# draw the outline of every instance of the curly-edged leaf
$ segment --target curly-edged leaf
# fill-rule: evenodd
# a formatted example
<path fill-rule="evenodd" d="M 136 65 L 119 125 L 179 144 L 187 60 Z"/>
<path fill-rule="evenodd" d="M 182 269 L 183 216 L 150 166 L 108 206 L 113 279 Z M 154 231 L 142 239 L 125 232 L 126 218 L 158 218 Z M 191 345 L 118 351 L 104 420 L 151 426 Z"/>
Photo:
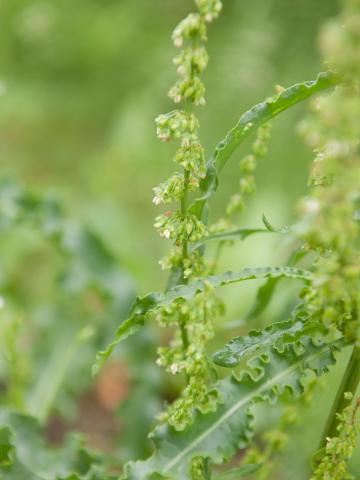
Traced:
<path fill-rule="evenodd" d="M 220 474 L 215 476 L 215 480 L 237 480 L 244 477 L 252 474 L 259 470 L 262 466 L 262 464 L 247 464 L 249 465 L 244 465 L 240 467 L 231 469 L 224 472 Z"/>
<path fill-rule="evenodd" d="M 152 313 L 158 308 L 168 305 L 178 299 L 189 300 L 209 286 L 214 288 L 238 282 L 252 279 L 269 278 L 279 278 L 284 277 L 298 279 L 307 281 L 311 279 L 311 273 L 305 270 L 284 266 L 286 267 L 269 267 L 247 268 L 239 272 L 226 272 L 220 275 L 209 276 L 186 285 L 179 285 L 169 290 L 165 293 L 151 293 L 145 296 L 137 298 L 130 312 L 129 316 L 119 327 L 115 335 L 114 341 L 107 346 L 106 350 L 98 352 L 95 364 L 93 368 L 93 374 L 98 371 L 117 345 L 123 340 L 137 332 L 144 324 L 147 316 Z"/>
<path fill-rule="evenodd" d="M 206 176 L 200 185 L 203 195 L 192 205 L 192 211 L 200 217 L 206 201 L 213 195 L 217 188 L 218 182 L 218 175 L 231 155 L 242 142 L 253 133 L 262 125 L 287 109 L 319 92 L 334 86 L 340 82 L 339 76 L 332 72 L 321 72 L 315 80 L 298 83 L 292 86 L 256 105 L 241 116 L 237 123 L 229 132 L 223 140 L 216 146 L 214 154 L 207 164 Z"/>
<path fill-rule="evenodd" d="M 224 347 L 213 354 L 213 362 L 222 367 L 232 368 L 236 367 L 244 358 L 248 358 L 252 356 L 265 353 L 271 348 L 276 348 L 280 351 L 283 349 L 285 344 L 293 344 L 301 341 L 304 336 L 312 336 L 317 333 L 326 333 L 326 329 L 322 323 L 314 320 L 309 320 L 304 321 L 295 319 L 274 323 L 261 330 L 252 330 L 247 336 L 237 336 L 227 343 Z"/>
<path fill-rule="evenodd" d="M 0 430 L 0 452 L 3 453 L 3 443 L 4 438 L 1 433 L 8 430 L 9 434 L 6 446 L 12 450 L 7 452 L 10 456 L 11 462 L 0 463 L 0 477 L 9 480 L 56 480 L 60 478 L 75 478 L 81 480 L 107 480 L 114 477 L 108 477 L 99 457 L 85 450 L 81 439 L 73 436 L 66 439 L 63 446 L 55 448 L 50 448 L 45 445 L 43 433 L 39 424 L 33 417 L 2 410 L 0 414 L 0 424 L 7 426 Z M 96 472 L 100 475 L 95 476 Z"/>
<path fill-rule="evenodd" d="M 151 435 L 154 445 L 154 454 L 147 460 L 128 464 L 125 468 L 125 480 L 151 480 L 154 474 L 161 475 L 166 479 L 179 480 L 187 480 L 190 465 L 193 459 L 200 456 L 207 459 L 212 464 L 220 464 L 229 460 L 238 449 L 246 446 L 252 433 L 251 424 L 251 407 L 256 403 L 262 401 L 274 401 L 286 391 L 296 399 L 303 391 L 302 377 L 309 369 L 319 375 L 328 371 L 328 367 L 335 362 L 334 355 L 337 345 L 325 345 L 315 344 L 308 338 L 300 352 L 288 344 L 281 353 L 276 349 L 272 349 L 266 354 L 251 361 L 250 370 L 243 371 L 239 379 L 233 375 L 221 381 L 218 386 L 223 402 L 215 412 L 204 414 L 197 412 L 193 425 L 181 433 L 166 425 L 158 426 Z"/>

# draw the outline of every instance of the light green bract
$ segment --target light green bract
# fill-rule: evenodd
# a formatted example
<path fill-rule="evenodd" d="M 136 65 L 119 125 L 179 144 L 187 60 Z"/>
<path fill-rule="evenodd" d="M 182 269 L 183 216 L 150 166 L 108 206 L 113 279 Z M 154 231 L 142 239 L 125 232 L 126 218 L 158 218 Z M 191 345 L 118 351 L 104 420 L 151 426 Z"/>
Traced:
<path fill-rule="evenodd" d="M 123 340 L 135 333 L 143 326 L 148 315 L 154 312 L 157 308 L 168 305 L 176 300 L 181 299 L 188 300 L 192 298 L 198 293 L 204 291 L 207 285 L 214 288 L 238 282 L 252 279 L 271 278 L 281 278 L 283 277 L 309 281 L 311 280 L 311 273 L 305 270 L 286 266 L 284 267 L 271 267 L 247 268 L 239 272 L 227 272 L 221 275 L 210 276 L 193 282 L 187 285 L 180 285 L 175 287 L 164 293 L 151 293 L 142 297 L 137 298 L 130 312 L 129 316 L 119 327 L 115 335 L 115 339 L 105 350 L 98 353 L 96 362 L 93 368 L 93 374 L 98 371 L 117 345 Z"/>

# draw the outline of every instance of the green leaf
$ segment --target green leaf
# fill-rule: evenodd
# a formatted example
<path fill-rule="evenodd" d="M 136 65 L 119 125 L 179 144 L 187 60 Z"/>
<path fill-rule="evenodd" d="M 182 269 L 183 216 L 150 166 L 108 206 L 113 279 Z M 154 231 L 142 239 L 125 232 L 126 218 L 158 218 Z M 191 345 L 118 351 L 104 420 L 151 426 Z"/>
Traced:
<path fill-rule="evenodd" d="M 47 242 L 60 258 L 60 269 L 57 273 L 58 287 L 53 290 L 54 298 L 50 300 L 51 307 L 47 313 L 48 321 L 37 326 L 35 336 L 46 336 L 47 340 L 35 356 L 38 363 L 37 374 L 29 386 L 29 391 L 26 397 L 26 411 L 44 421 L 59 397 L 59 393 L 69 398 L 69 393 L 84 387 L 88 375 L 83 374 L 89 372 L 95 353 L 101 344 L 110 340 L 115 327 L 125 316 L 135 296 L 131 280 L 120 267 L 118 260 L 107 247 L 97 233 L 77 220 L 67 219 L 60 201 L 45 194 L 38 194 L 16 182 L 2 179 L 0 183 L 0 234 L 21 235 L 24 228 L 34 231 L 36 235 Z M 89 308 L 89 291 L 99 298 L 99 308 Z M 85 319 L 88 327 L 83 327 Z M 90 327 L 95 335 L 90 335 Z M 78 374 L 82 380 L 78 382 Z M 41 355 L 46 361 L 40 360 Z"/>
<path fill-rule="evenodd" d="M 213 362 L 222 367 L 232 368 L 236 367 L 246 357 L 257 355 L 266 352 L 271 348 L 275 348 L 281 351 L 285 344 L 293 344 L 301 341 L 304 336 L 312 336 L 316 333 L 326 333 L 326 329 L 321 322 L 310 320 L 305 321 L 294 319 L 289 319 L 291 320 L 273 323 L 262 330 L 253 330 L 248 335 L 235 337 L 222 348 L 213 354 Z"/>
<path fill-rule="evenodd" d="M 75 333 L 72 331 L 63 333 L 59 335 L 57 344 L 53 349 L 53 354 L 48 361 L 41 372 L 41 376 L 38 372 L 38 379 L 32 391 L 28 394 L 26 404 L 28 414 L 29 413 L 43 423 L 48 416 L 57 394 L 72 363 L 76 354 L 85 342 L 86 343 L 94 333 L 93 327 L 89 325 Z"/>
<path fill-rule="evenodd" d="M 232 154 L 244 140 L 257 130 L 256 129 L 282 112 L 317 93 L 334 86 L 340 82 L 339 76 L 332 72 L 321 72 L 315 80 L 298 83 L 256 105 L 242 115 L 237 123 L 229 132 L 223 140 L 219 142 L 215 149 L 214 155 L 208 162 L 207 167 L 206 176 L 200 185 L 203 194 L 201 198 L 197 199 L 191 207 L 193 212 L 201 218 L 206 201 L 214 194 L 217 189 L 218 183 L 218 175 Z"/>
<path fill-rule="evenodd" d="M 214 288 L 246 280 L 264 278 L 279 278 L 283 277 L 303 280 L 307 281 L 311 279 L 311 273 L 305 270 L 284 266 L 286 267 L 269 267 L 247 268 L 240 272 L 226 272 L 220 275 L 209 276 L 186 285 L 179 285 L 170 289 L 165 293 L 151 293 L 143 297 L 137 297 L 128 317 L 119 327 L 115 334 L 114 341 L 110 343 L 104 351 L 98 352 L 95 365 L 93 367 L 93 373 L 97 373 L 100 368 L 110 355 L 115 347 L 123 340 L 132 335 L 142 328 L 148 315 L 154 312 L 157 308 L 168 305 L 179 299 L 189 300 L 209 286 Z"/>
<path fill-rule="evenodd" d="M 236 480 L 244 477 L 256 472 L 257 471 L 261 468 L 262 464 L 249 464 L 237 468 L 231 469 L 222 473 L 223 474 L 217 475 L 215 476 L 215 480 Z"/>
<path fill-rule="evenodd" d="M 0 428 L 0 467 L 11 465 L 13 461 L 11 455 L 14 449 L 10 439 L 11 439 L 11 432 L 9 428 L 7 427 L 2 427 L 4 428 Z"/>
<path fill-rule="evenodd" d="M 192 245 L 192 249 L 196 249 L 207 243 L 216 241 L 237 240 L 237 239 L 244 240 L 248 237 L 260 233 L 289 233 L 290 229 L 287 227 L 276 229 L 278 228 L 273 227 L 263 214 L 262 220 L 266 228 L 241 228 L 233 230 L 218 233 L 206 236 L 201 241 L 197 242 Z"/>
<path fill-rule="evenodd" d="M 39 195 L 12 181 L 2 179 L 0 183 L 0 231 L 6 233 L 19 226 L 23 226 L 33 229 L 45 239 L 51 243 L 64 259 L 64 269 L 61 275 L 61 287 L 72 293 L 78 293 L 90 286 L 95 288 L 118 305 L 128 301 L 130 294 L 132 297 L 132 286 L 130 280 L 119 267 L 117 260 L 97 234 L 85 225 L 81 225 L 78 221 L 66 220 L 61 203 L 55 198 L 45 195 Z"/>
<path fill-rule="evenodd" d="M 214 234 L 213 235 L 209 235 L 200 241 L 193 244 L 191 248 L 195 250 L 206 243 L 217 241 L 235 240 L 239 239 L 240 240 L 244 240 L 248 237 L 255 234 L 262 233 L 270 233 L 268 229 L 254 228 L 242 228 Z"/>
<path fill-rule="evenodd" d="M 289 233 L 290 231 L 289 227 L 277 228 L 272 225 L 264 214 L 262 216 L 262 220 L 268 232 L 277 233 Z"/>
<path fill-rule="evenodd" d="M 277 278 L 269 278 L 265 283 L 258 288 L 255 300 L 249 311 L 245 315 L 245 321 L 258 317 L 265 309 L 267 307 L 271 300 L 275 291 L 275 289 L 281 279 Z"/>
<path fill-rule="evenodd" d="M 193 425 L 181 433 L 166 425 L 158 426 L 151 435 L 155 449 L 153 455 L 147 460 L 128 464 L 125 468 L 125 480 L 150 480 L 154 473 L 163 475 L 165 479 L 180 480 L 189 480 L 188 472 L 192 459 L 200 455 L 214 464 L 220 464 L 227 461 L 240 449 L 247 445 L 252 432 L 251 425 L 251 406 L 261 401 L 274 401 L 286 391 L 295 399 L 303 392 L 302 378 L 306 371 L 311 370 L 319 375 L 328 371 L 328 367 L 335 362 L 334 355 L 337 345 L 318 345 L 307 339 L 301 353 L 289 345 L 285 346 L 283 352 L 279 352 L 276 348 L 270 349 L 268 353 L 253 360 L 246 371 L 238 378 L 232 375 L 219 383 L 219 389 L 223 402 L 215 412 L 204 414 L 197 412 Z"/>
<path fill-rule="evenodd" d="M 43 432 L 38 422 L 32 417 L 7 411 L 3 409 L 0 413 L 0 425 L 7 425 L 0 430 L 0 450 L 1 458 L 4 458 L 3 453 L 10 454 L 11 461 L 0 462 L 0 477 L 9 480 L 54 480 L 60 478 L 69 478 L 89 480 L 106 480 L 112 478 L 107 476 L 98 456 L 88 452 L 84 449 L 83 442 L 80 438 L 73 436 L 68 436 L 64 444 L 60 447 L 54 448 L 45 445 Z M 99 472 L 99 476 L 94 475 Z"/>
<path fill-rule="evenodd" d="M 270 302 L 273 296 L 276 287 L 281 279 L 282 278 L 268 278 L 265 283 L 258 288 L 256 296 L 254 303 L 250 309 L 241 320 L 242 324 L 250 321 L 259 316 L 266 308 Z M 307 251 L 300 250 L 294 252 L 290 257 L 287 262 L 289 266 L 295 266 L 303 257 L 307 255 Z"/>

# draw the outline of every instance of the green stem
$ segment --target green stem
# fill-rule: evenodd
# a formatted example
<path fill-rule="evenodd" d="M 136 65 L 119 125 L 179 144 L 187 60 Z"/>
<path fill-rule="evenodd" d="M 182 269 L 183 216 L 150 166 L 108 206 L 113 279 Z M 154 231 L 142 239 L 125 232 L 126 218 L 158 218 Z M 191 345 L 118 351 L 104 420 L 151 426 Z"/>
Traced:
<path fill-rule="evenodd" d="M 44 423 L 48 417 L 52 407 L 71 365 L 73 359 L 81 345 L 85 343 L 93 334 L 93 329 L 88 325 L 76 333 L 72 332 L 67 332 L 63 337 L 58 339 L 55 350 L 53 352 L 52 356 L 45 365 L 38 379 L 34 389 L 29 396 L 27 403 L 27 410 L 32 416 L 37 417 L 40 422 Z"/>
<path fill-rule="evenodd" d="M 188 193 L 190 173 L 187 169 L 184 172 L 184 187 L 183 196 L 181 200 L 181 213 L 184 219 L 185 219 L 187 213 L 188 203 Z M 179 325 L 181 335 L 183 352 L 185 357 L 189 345 L 189 341 L 188 334 L 185 321 L 180 320 Z M 182 242 L 182 255 L 183 259 L 182 272 L 182 278 L 183 284 L 187 284 L 187 280 L 184 275 L 185 268 L 184 265 L 185 260 L 188 258 L 188 239 L 184 235 Z M 188 377 L 187 380 L 188 383 Z"/>
<path fill-rule="evenodd" d="M 333 404 L 328 417 L 323 433 L 319 448 L 321 449 L 326 446 L 327 438 L 334 438 L 337 434 L 338 419 L 336 414 L 342 412 L 343 410 L 350 402 L 349 400 L 345 399 L 344 395 L 346 392 L 350 392 L 355 396 L 360 380 L 360 347 L 355 344 L 345 372 L 339 387 Z"/>
<path fill-rule="evenodd" d="M 188 335 L 185 324 L 182 320 L 179 324 L 181 335 L 183 347 L 184 352 L 186 351 L 189 345 L 189 340 Z"/>
<path fill-rule="evenodd" d="M 185 219 L 186 215 L 187 215 L 188 203 L 188 191 L 189 185 L 190 173 L 187 169 L 184 172 L 184 187 L 183 196 L 181 200 L 181 213 L 184 219 Z M 183 257 L 183 261 L 187 259 L 188 255 L 188 241 L 185 235 L 182 242 Z M 184 266 L 183 269 L 183 279 L 186 284 L 186 281 L 184 277 Z"/>
<path fill-rule="evenodd" d="M 212 264 L 211 272 L 211 275 L 215 274 L 215 273 L 217 269 L 221 254 L 224 245 L 224 241 L 220 241 L 217 246 L 215 252 Z"/>

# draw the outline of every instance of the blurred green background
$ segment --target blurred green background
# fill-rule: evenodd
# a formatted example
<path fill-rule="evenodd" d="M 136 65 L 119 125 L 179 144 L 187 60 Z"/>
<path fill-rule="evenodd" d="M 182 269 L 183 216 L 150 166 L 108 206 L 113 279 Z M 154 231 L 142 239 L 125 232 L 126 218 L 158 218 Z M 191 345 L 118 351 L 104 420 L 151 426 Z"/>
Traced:
<path fill-rule="evenodd" d="M 170 38 L 173 27 L 192 7 L 192 1 L 146 0 L 78 0 L 40 1 L 9 0 L 1 2 L 0 59 L 1 102 L 0 117 L 0 143 L 3 175 L 15 177 L 35 187 L 57 190 L 76 217 L 87 219 L 97 228 L 122 258 L 143 289 L 150 284 L 161 285 L 157 260 L 168 246 L 159 240 L 152 226 L 157 209 L 151 204 L 153 186 L 165 179 L 174 168 L 171 158 L 175 145 L 163 145 L 155 138 L 153 121 L 156 115 L 173 107 L 165 94 L 177 75 L 171 60 L 174 53 Z M 319 25 L 338 10 L 336 2 L 327 0 L 293 2 L 290 7 L 286 0 L 258 0 L 254 2 L 226 0 L 221 19 L 211 27 L 208 49 L 212 60 L 206 73 L 207 105 L 200 113 L 202 138 L 209 155 L 216 144 L 246 109 L 274 92 L 274 84 L 287 86 L 295 82 L 313 78 L 322 67 L 315 47 Z M 304 189 L 307 163 L 311 157 L 293 131 L 306 106 L 302 106 L 276 121 L 269 155 L 258 170 L 259 200 L 266 206 L 271 198 L 273 216 L 279 211 L 279 220 L 292 214 L 292 203 Z M 236 187 L 236 177 L 230 165 L 223 180 L 219 196 Z M 236 157 L 231 165 L 236 168 Z"/>
<path fill-rule="evenodd" d="M 119 289 L 124 298 L 116 315 L 107 315 L 95 325 L 110 336 L 135 292 L 163 289 L 165 277 L 157 262 L 170 246 L 158 236 L 152 226 L 158 210 L 152 203 L 152 187 L 166 179 L 176 166 L 171 160 L 175 145 L 164 145 L 155 138 L 154 117 L 173 108 L 166 94 L 177 74 L 171 60 L 175 52 L 169 39 L 173 28 L 193 7 L 191 0 L 2 0 L 0 3 L 0 174 L 40 193 L 54 194 L 75 223 L 86 225 L 100 236 L 118 263 L 122 278 Z M 209 156 L 216 144 L 235 123 L 242 112 L 273 93 L 275 85 L 288 86 L 296 82 L 315 78 L 323 67 L 316 48 L 319 26 L 338 11 L 336 0 L 225 0 L 222 17 L 210 27 L 208 48 L 210 64 L 204 79 L 207 88 L 207 106 L 200 111 L 201 137 Z M 96 446 L 111 450 L 115 444 L 124 459 L 144 454 L 144 435 L 163 398 L 172 398 L 174 386 L 148 363 L 154 361 L 155 333 L 148 330 L 121 350 L 122 367 L 109 372 L 100 388 L 109 389 L 116 402 L 116 410 L 109 400 L 111 415 L 92 405 L 89 368 L 96 348 L 104 343 L 105 335 L 97 336 L 93 348 L 81 354 L 88 360 L 76 362 L 85 374 L 84 387 L 77 385 L 77 402 L 89 416 L 100 415 L 97 432 L 89 432 L 89 419 L 77 413 L 66 392 L 57 393 L 56 416 L 51 419 L 50 434 L 58 438 L 58 432 L 70 427 L 63 424 L 63 418 L 88 435 Z M 52 350 L 60 331 L 71 329 L 73 318 L 83 327 L 96 310 L 96 301 L 80 311 L 68 297 L 57 300 L 56 313 L 49 311 L 58 295 L 55 272 L 61 267 L 61 259 L 31 231 L 23 230 L 1 236 L 2 259 L 0 285 L 19 316 L 24 319 L 28 349 L 36 365 L 47 356 L 38 352 Z M 307 168 L 312 156 L 296 133 L 296 125 L 306 111 L 306 104 L 298 106 L 274 122 L 268 155 L 257 168 L 257 191 L 241 221 L 244 226 L 260 226 L 263 211 L 276 226 L 292 222 L 296 201 L 306 191 Z M 338 375 L 331 373 L 332 383 L 317 393 L 318 409 L 310 408 L 304 427 L 293 430 L 294 437 L 275 479 L 307 479 L 308 465 L 305 460 L 316 445 Z M 285 257 L 274 239 L 257 239 L 233 246 L 222 260 L 222 268 L 277 264 Z M 237 160 L 247 151 L 248 146 L 232 158 L 221 179 L 220 189 L 211 210 L 215 219 L 220 214 L 229 194 L 237 189 Z M 252 285 L 226 289 L 225 298 L 229 304 L 227 319 L 239 318 L 251 304 Z M 287 308 L 286 297 L 273 302 L 263 322 L 268 324 Z M 142 404 L 143 395 L 150 395 L 146 419 L 137 422 L 135 429 L 136 407 Z M 124 384 L 124 392 L 112 392 L 111 383 Z M 116 414 L 118 398 L 126 414 Z M 109 430 L 116 440 L 108 445 Z M 69 390 L 78 376 L 68 380 Z M 234 331 L 225 331 L 226 340 Z"/>

